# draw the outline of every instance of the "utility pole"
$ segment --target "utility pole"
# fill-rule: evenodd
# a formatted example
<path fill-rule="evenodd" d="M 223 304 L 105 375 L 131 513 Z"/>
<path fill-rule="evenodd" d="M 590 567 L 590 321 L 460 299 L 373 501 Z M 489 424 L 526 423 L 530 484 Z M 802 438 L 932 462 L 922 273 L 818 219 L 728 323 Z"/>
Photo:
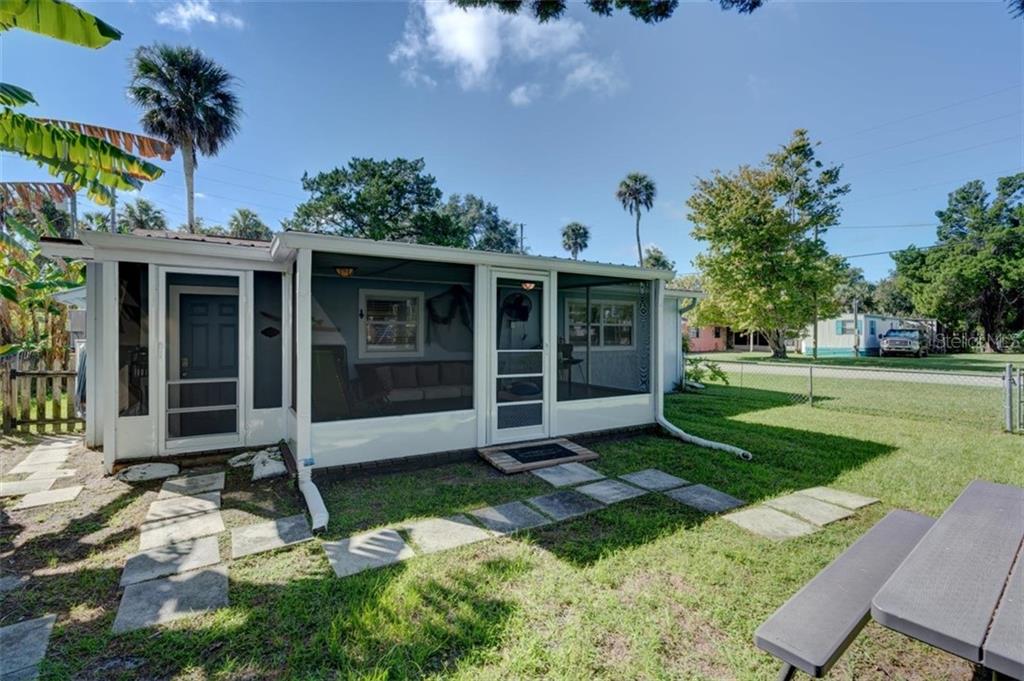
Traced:
<path fill-rule="evenodd" d="M 110 222 L 110 234 L 117 234 L 117 217 L 116 212 L 117 200 L 116 189 L 111 189 L 111 199 Z"/>
<path fill-rule="evenodd" d="M 854 357 L 859 358 L 860 338 L 860 332 L 858 326 L 859 300 L 855 298 L 853 301 L 853 312 L 854 334 L 855 335 L 854 342 Z"/>
<path fill-rule="evenodd" d="M 524 241 L 524 224 L 520 223 L 519 227 L 520 235 L 520 254 L 525 254 Z"/>
<path fill-rule="evenodd" d="M 812 335 L 812 355 L 814 360 L 817 360 L 818 356 L 818 331 L 819 313 L 817 292 L 814 293 L 814 318 Z M 819 238 L 819 228 L 817 224 L 814 225 L 814 240 L 817 245 Z"/>

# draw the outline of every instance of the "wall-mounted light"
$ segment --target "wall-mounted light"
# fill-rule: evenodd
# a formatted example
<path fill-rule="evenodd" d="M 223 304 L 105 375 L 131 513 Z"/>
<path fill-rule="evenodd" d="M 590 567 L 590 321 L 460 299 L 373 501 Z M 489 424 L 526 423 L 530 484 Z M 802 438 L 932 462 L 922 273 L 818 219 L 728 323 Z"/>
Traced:
<path fill-rule="evenodd" d="M 521 288 L 526 291 L 530 291 L 534 290 L 536 286 L 536 282 L 523 281 L 525 282 L 521 282 Z"/>
<path fill-rule="evenodd" d="M 342 278 L 348 278 L 352 277 L 356 270 L 356 267 L 346 266 L 341 266 L 333 268 L 337 275 Z"/>

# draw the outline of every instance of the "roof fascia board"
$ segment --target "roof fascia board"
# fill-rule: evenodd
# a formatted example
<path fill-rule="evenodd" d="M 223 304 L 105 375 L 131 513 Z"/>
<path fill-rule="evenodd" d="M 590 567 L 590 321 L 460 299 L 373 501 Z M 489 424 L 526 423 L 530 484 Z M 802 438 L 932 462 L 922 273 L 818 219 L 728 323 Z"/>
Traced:
<path fill-rule="evenodd" d="M 109 258 L 107 252 L 142 252 L 156 254 L 170 254 L 184 256 L 197 256 L 209 259 L 221 258 L 228 260 L 256 261 L 271 264 L 272 260 L 269 248 L 243 246 L 205 242 L 170 239 L 123 234 L 115 235 L 103 232 L 83 231 L 78 235 L 81 240 L 96 251 L 103 251 L 102 256 L 93 255 L 98 259 L 121 259 Z"/>

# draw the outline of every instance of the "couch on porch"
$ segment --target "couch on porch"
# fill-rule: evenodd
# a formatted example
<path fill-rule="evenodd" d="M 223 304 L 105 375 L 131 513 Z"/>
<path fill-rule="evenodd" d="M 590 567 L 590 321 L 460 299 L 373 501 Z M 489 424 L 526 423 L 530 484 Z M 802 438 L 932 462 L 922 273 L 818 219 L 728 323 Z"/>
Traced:
<path fill-rule="evenodd" d="M 473 393 L 473 369 L 471 361 L 417 361 L 413 362 L 397 362 L 356 364 L 355 368 L 358 375 L 361 399 L 369 401 L 379 401 L 389 404 L 471 398 Z"/>

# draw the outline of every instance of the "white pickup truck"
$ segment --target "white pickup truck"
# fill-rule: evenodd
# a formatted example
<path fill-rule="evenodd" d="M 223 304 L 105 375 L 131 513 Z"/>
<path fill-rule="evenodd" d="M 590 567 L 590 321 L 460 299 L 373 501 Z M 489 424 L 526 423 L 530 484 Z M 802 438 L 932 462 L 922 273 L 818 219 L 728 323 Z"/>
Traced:
<path fill-rule="evenodd" d="M 880 340 L 879 352 L 880 356 L 895 355 L 913 355 L 919 357 L 928 356 L 928 342 L 924 333 L 917 329 L 891 329 L 879 336 Z"/>

